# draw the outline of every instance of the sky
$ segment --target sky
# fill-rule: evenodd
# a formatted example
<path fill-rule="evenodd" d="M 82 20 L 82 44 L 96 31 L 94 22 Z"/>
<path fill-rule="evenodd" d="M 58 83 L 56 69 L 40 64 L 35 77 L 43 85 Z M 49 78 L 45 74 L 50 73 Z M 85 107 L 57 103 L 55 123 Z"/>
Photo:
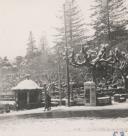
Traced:
<path fill-rule="evenodd" d="M 0 0 L 0 57 L 2 57 L 7 56 L 9 59 L 13 59 L 17 56 L 24 56 L 26 52 L 27 45 L 29 33 L 31 30 L 38 46 L 39 42 L 39 41 L 41 37 L 44 33 L 47 35 L 47 39 L 50 47 L 52 46 L 53 36 L 55 34 L 55 30 L 54 28 L 58 25 L 58 21 L 57 17 L 60 12 L 61 9 L 62 11 L 62 6 L 64 2 L 64 0 Z M 77 0 L 80 8 L 81 8 L 82 12 L 83 15 L 87 23 L 89 20 L 89 8 L 92 0 Z"/>

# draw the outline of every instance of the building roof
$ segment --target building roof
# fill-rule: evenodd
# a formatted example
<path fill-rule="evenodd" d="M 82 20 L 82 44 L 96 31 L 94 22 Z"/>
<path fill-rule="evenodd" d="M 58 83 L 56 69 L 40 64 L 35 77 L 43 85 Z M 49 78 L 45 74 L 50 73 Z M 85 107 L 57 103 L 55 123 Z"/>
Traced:
<path fill-rule="evenodd" d="M 32 90 L 41 89 L 41 87 L 40 87 L 33 81 L 29 79 L 27 79 L 22 81 L 18 84 L 18 85 L 12 88 L 12 90 Z"/>

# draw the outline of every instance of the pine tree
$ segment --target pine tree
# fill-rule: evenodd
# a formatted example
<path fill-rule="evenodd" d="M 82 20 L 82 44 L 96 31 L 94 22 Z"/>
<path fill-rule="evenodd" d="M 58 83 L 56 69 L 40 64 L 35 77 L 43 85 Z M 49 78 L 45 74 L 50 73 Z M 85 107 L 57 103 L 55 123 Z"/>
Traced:
<path fill-rule="evenodd" d="M 45 53 L 48 47 L 48 43 L 46 33 L 43 33 L 40 39 L 40 41 L 39 50 L 43 53 L 44 51 Z"/>
<path fill-rule="evenodd" d="M 40 61 L 45 62 L 49 61 L 48 60 L 48 43 L 46 33 L 45 33 L 41 36 L 40 40 L 39 49 L 39 53 L 42 55 L 40 56 L 42 60 Z"/>
<path fill-rule="evenodd" d="M 65 65 L 66 56 L 67 56 L 71 57 L 70 56 L 72 49 L 76 51 L 74 52 L 78 52 L 81 48 L 82 45 L 86 43 L 86 41 L 87 37 L 85 31 L 86 33 L 86 25 L 84 22 L 84 20 L 80 8 L 79 10 L 79 5 L 78 5 L 76 0 L 65 0 L 65 2 L 62 9 L 64 11 L 62 12 L 61 13 L 61 17 L 60 15 L 59 19 L 61 22 L 60 26 L 58 25 L 57 29 L 56 27 L 57 34 L 55 38 L 56 39 L 55 44 L 54 51 L 55 49 L 56 59 L 58 62 L 58 58 L 57 56 L 59 56 L 59 60 L 60 64 L 60 72 L 62 73 L 61 76 L 61 81 L 64 82 L 65 82 L 66 76 L 66 66 L 69 64 Z M 75 72 L 78 73 L 74 76 L 73 77 L 73 72 L 77 70 L 70 65 L 69 66 L 69 75 L 70 79 L 77 82 L 77 81 L 81 81 L 77 78 L 81 77 L 76 75 L 80 75 L 80 72 Z M 66 41 L 67 39 L 67 44 L 68 50 L 66 47 Z M 58 49 L 59 51 L 59 55 L 58 54 Z M 78 68 L 77 71 L 80 71 Z M 66 52 L 68 52 L 67 55 L 66 54 Z M 66 34 L 66 39 L 65 37 Z M 65 50 L 67 49 L 68 51 Z"/>
<path fill-rule="evenodd" d="M 127 38 L 128 34 L 127 30 L 126 29 L 127 20 L 126 18 L 127 12 L 125 4 L 125 0 L 95 0 L 91 10 L 93 10 L 94 11 L 92 15 L 90 16 L 94 19 L 91 21 L 93 21 L 92 25 L 94 30 L 95 30 L 94 37 L 94 43 L 95 41 L 96 45 L 105 44 L 107 43 L 111 45 L 111 46 L 115 46 L 117 43 L 121 42 Z"/>
<path fill-rule="evenodd" d="M 56 28 L 57 32 L 58 33 L 56 37 L 57 41 L 57 45 L 58 43 L 63 49 L 61 50 L 64 50 L 65 38 L 65 30 L 66 32 L 68 46 L 69 47 L 73 48 L 77 50 L 78 49 L 80 49 L 80 45 L 85 44 L 86 39 L 87 37 L 85 35 L 85 29 L 86 31 L 84 20 L 82 17 L 81 12 L 77 3 L 76 0 L 66 0 L 64 5 L 64 10 L 62 14 L 63 17 L 61 17 L 62 24 L 63 25 L 59 27 L 61 28 Z M 66 26 L 66 31 L 65 29 Z M 65 19 L 65 23 L 64 21 Z"/>
<path fill-rule="evenodd" d="M 72 46 L 76 47 L 84 43 L 85 43 L 86 38 L 85 33 L 85 23 L 84 23 L 82 18 L 80 14 L 81 14 L 77 4 L 75 0 L 69 1 L 67 0 L 65 4 L 65 12 L 66 16 L 65 14 L 66 25 L 67 31 L 66 29 L 67 35 L 68 38 L 69 36 L 69 41 L 68 39 L 70 46 L 74 47 Z"/>
<path fill-rule="evenodd" d="M 30 31 L 29 35 L 28 44 L 27 42 L 28 47 L 27 48 L 27 52 L 26 57 L 29 58 L 33 57 L 37 51 L 37 49 L 35 45 L 35 42 L 32 31 Z"/>

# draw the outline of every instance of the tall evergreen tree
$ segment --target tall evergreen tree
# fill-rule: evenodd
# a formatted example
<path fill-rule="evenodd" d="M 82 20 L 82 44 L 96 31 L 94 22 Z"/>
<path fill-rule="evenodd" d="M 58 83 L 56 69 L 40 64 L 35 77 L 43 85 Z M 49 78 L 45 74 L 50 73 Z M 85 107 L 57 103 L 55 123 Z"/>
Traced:
<path fill-rule="evenodd" d="M 39 48 L 42 53 L 45 52 L 46 52 L 46 51 L 48 47 L 48 43 L 46 33 L 44 32 L 41 37 L 40 39 L 40 43 Z"/>
<path fill-rule="evenodd" d="M 81 9 L 80 11 L 79 6 L 76 0 L 65 0 L 65 2 L 63 6 L 63 12 L 61 12 L 60 22 L 61 21 L 60 27 L 57 27 L 56 30 L 57 30 L 56 41 L 55 40 L 56 46 L 54 48 L 57 56 L 58 49 L 59 47 L 60 59 L 61 71 L 63 71 L 63 73 L 62 77 L 66 78 L 65 75 L 65 60 L 63 59 L 66 59 L 65 54 L 66 43 L 67 41 L 67 45 L 68 51 L 67 52 L 68 56 L 70 56 L 70 52 L 73 48 L 74 49 L 76 53 L 77 52 L 81 49 L 81 45 L 85 44 L 86 42 L 87 37 L 85 31 L 86 33 L 86 25 L 82 16 Z M 73 75 L 73 69 L 70 65 L 69 72 L 70 79 L 75 80 L 72 75 Z M 66 35 L 66 39 L 65 41 L 65 37 Z"/>
<path fill-rule="evenodd" d="M 85 41 L 87 37 L 85 35 L 85 29 L 86 31 L 84 20 L 82 16 L 81 11 L 79 8 L 79 5 L 78 5 L 76 0 L 65 0 L 64 6 L 64 10 L 62 14 L 61 20 L 62 22 L 62 26 L 61 24 L 60 28 L 56 28 L 57 32 L 58 33 L 56 37 L 57 41 L 60 46 L 64 47 L 65 40 L 64 36 L 65 38 L 65 32 L 66 32 L 68 47 L 75 48 L 73 49 L 78 48 L 76 49 L 80 48 L 80 45 L 85 43 Z M 65 19 L 65 23 L 64 21 Z M 66 30 L 65 28 L 66 26 Z"/>
<path fill-rule="evenodd" d="M 93 5 L 91 10 L 93 10 L 93 14 L 90 16 L 94 19 L 91 21 L 93 21 L 92 25 L 94 30 L 95 30 L 94 37 L 94 43 L 95 41 L 96 45 L 105 44 L 107 43 L 111 45 L 111 46 L 115 46 L 117 43 L 121 42 L 127 38 L 128 34 L 127 29 L 126 31 L 127 20 L 127 16 L 126 18 L 127 12 L 125 4 L 125 0 L 94 0 L 94 5 Z"/>
<path fill-rule="evenodd" d="M 29 36 L 28 43 L 27 44 L 28 48 L 27 46 L 27 52 L 26 57 L 28 58 L 32 58 L 37 51 L 37 49 L 35 45 L 35 42 L 32 31 L 30 31 Z"/>
<path fill-rule="evenodd" d="M 42 62 L 47 62 L 48 60 L 48 43 L 46 33 L 45 33 L 41 36 L 40 40 L 39 49 L 39 51 L 41 55 Z"/>

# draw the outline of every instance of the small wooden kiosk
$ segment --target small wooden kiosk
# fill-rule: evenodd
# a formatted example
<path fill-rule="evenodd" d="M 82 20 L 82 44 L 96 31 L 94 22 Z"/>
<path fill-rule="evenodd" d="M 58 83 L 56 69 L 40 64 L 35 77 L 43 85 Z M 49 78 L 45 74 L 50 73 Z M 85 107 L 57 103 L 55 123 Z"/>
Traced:
<path fill-rule="evenodd" d="M 29 79 L 28 79 L 21 81 L 17 86 L 12 88 L 13 92 L 14 90 L 15 96 L 15 100 L 17 104 L 17 108 L 19 109 L 23 109 L 36 108 L 40 106 L 41 106 L 42 92 L 42 88 L 41 88 L 33 81 Z"/>
<path fill-rule="evenodd" d="M 88 106 L 96 106 L 96 87 L 94 82 L 90 81 L 86 82 L 84 84 L 84 91 L 85 101 L 85 105 Z"/>

